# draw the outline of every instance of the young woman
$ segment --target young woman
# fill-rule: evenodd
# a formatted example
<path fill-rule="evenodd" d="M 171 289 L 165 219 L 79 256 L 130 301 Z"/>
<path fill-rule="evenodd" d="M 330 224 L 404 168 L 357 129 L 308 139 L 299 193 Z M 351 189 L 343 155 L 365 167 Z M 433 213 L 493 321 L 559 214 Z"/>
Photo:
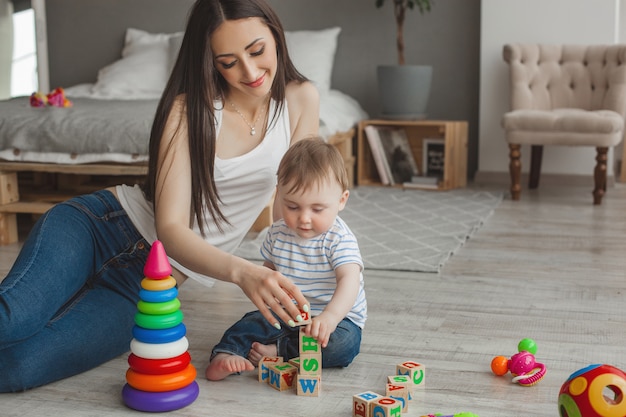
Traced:
<path fill-rule="evenodd" d="M 159 104 L 151 132 L 149 172 L 144 188 L 120 186 L 69 200 L 54 207 L 37 221 L 7 277 L 0 284 L 0 392 L 25 390 L 86 371 L 128 351 L 144 265 L 152 242 L 159 237 L 174 267 L 173 275 L 180 286 L 186 276 L 215 278 L 237 284 L 273 325 L 279 325 L 272 311 L 285 323 L 299 316 L 299 307 L 307 310 L 306 300 L 298 288 L 280 273 L 231 255 L 271 197 L 276 185 L 276 170 L 283 154 L 294 141 L 318 133 L 319 97 L 316 88 L 295 69 L 288 55 L 282 26 L 274 11 L 262 0 L 199 0 L 192 6 L 179 55 Z"/>

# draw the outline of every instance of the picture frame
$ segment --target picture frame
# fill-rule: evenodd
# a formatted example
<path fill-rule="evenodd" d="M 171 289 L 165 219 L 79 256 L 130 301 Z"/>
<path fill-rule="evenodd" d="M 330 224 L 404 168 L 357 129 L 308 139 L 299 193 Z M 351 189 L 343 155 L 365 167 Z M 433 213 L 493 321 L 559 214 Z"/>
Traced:
<path fill-rule="evenodd" d="M 443 178 L 444 174 L 445 152 L 445 139 L 441 138 L 425 138 L 422 143 L 423 167 L 424 176 Z"/>

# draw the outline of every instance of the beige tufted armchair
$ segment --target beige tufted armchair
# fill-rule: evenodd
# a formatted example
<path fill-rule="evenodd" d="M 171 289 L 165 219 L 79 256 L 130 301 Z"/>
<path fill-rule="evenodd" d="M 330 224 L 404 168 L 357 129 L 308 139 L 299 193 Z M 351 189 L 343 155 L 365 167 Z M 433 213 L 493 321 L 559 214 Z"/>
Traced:
<path fill-rule="evenodd" d="M 593 202 L 600 205 L 606 189 L 608 148 L 619 144 L 624 134 L 624 122 L 626 115 L 626 45 L 568 45 L 508 44 L 503 47 L 503 59 L 509 64 L 511 93 L 511 111 L 504 114 L 502 123 L 510 150 L 511 193 L 513 200 L 519 200 L 521 189 L 520 182 L 521 172 L 520 153 L 521 145 L 531 145 L 531 161 L 529 181 L 529 189 L 537 188 L 539 182 L 543 145 L 594 146 L 597 151 L 594 179 Z"/>

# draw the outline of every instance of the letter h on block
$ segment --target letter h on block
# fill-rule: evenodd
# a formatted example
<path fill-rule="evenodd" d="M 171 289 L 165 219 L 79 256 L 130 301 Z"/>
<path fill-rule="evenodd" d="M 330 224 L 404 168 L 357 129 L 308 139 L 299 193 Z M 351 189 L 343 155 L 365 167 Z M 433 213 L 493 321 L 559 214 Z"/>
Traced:
<path fill-rule="evenodd" d="M 299 329 L 299 342 L 300 362 L 299 373 L 297 377 L 297 394 L 305 396 L 319 396 L 321 388 L 322 358 L 321 347 L 315 339 L 306 335 L 303 328 Z"/>

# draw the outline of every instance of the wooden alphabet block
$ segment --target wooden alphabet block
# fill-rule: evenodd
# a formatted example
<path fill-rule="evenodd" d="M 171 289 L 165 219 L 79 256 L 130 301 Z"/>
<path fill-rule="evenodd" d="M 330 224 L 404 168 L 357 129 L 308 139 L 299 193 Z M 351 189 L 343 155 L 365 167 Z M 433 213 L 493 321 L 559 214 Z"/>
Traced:
<path fill-rule="evenodd" d="M 280 391 L 288 390 L 294 387 L 297 374 L 297 368 L 290 364 L 287 363 L 268 365 L 269 371 L 269 385 Z"/>
<path fill-rule="evenodd" d="M 390 383 L 386 383 L 386 396 L 394 399 L 398 401 L 402 404 L 402 412 L 404 413 L 408 411 L 409 397 L 409 390 L 406 385 L 398 385 Z"/>
<path fill-rule="evenodd" d="M 278 356 L 272 357 L 267 356 L 262 358 L 259 362 L 258 367 L 258 378 L 259 382 L 265 383 L 269 383 L 269 365 L 278 364 L 283 363 L 283 358 Z"/>
<path fill-rule="evenodd" d="M 384 397 L 377 398 L 372 401 L 370 405 L 370 412 L 372 417 L 401 417 L 402 411 L 402 404 L 398 401 L 394 399 L 389 397 L 383 396 Z"/>
<path fill-rule="evenodd" d="M 353 395 L 353 410 L 352 417 L 372 417 L 370 410 L 371 403 L 376 399 L 384 396 L 371 391 L 367 391 Z"/>
<path fill-rule="evenodd" d="M 390 384 L 402 386 L 406 387 L 408 395 L 408 401 L 412 400 L 412 396 L 415 388 L 413 383 L 409 375 L 393 375 L 388 377 L 388 383 Z"/>
<path fill-rule="evenodd" d="M 301 363 L 300 357 L 296 357 L 291 359 L 290 360 L 289 358 L 288 363 L 294 366 L 299 369 L 300 369 L 300 365 Z"/>
<path fill-rule="evenodd" d="M 425 376 L 426 367 L 422 364 L 412 361 L 406 361 L 396 366 L 396 374 L 401 375 L 408 375 L 412 381 L 415 388 L 425 388 Z"/>
<path fill-rule="evenodd" d="M 307 375 L 311 376 L 314 375 L 321 376 L 322 370 L 322 357 L 321 353 L 317 354 L 301 354 L 300 358 L 300 362 L 299 373 L 303 375 Z"/>
<path fill-rule="evenodd" d="M 297 395 L 302 396 L 319 396 L 321 389 L 321 376 L 315 376 L 298 374 L 296 378 L 297 390 Z"/>
<path fill-rule="evenodd" d="M 312 320 L 309 312 L 305 312 L 302 310 L 300 310 L 300 314 L 303 319 L 303 321 L 299 322 L 295 322 L 296 326 L 301 326 L 309 324 L 313 321 Z"/>

